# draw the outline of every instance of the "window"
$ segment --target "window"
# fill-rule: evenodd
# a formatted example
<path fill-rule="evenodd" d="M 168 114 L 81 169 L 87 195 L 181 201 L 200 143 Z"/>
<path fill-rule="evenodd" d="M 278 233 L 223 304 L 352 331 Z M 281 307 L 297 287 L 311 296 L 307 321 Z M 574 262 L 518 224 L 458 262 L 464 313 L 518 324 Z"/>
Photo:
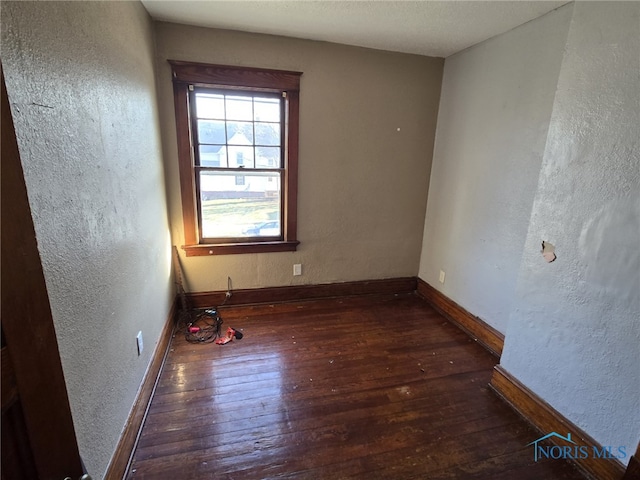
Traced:
<path fill-rule="evenodd" d="M 186 252 L 188 256 L 217 254 L 294 251 L 299 243 L 296 236 L 297 188 L 299 72 L 292 72 L 169 61 L 172 67 L 174 86 L 179 165 Z"/>

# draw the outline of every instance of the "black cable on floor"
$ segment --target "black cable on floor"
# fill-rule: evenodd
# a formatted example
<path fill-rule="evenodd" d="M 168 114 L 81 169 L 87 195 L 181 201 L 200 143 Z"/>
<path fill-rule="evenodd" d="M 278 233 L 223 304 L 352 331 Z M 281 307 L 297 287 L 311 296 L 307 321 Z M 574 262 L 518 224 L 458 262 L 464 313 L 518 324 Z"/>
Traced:
<path fill-rule="evenodd" d="M 186 341 L 190 343 L 210 343 L 220 336 L 221 328 L 223 321 L 216 309 L 207 309 L 198 312 L 195 316 L 189 319 L 183 327 Z"/>

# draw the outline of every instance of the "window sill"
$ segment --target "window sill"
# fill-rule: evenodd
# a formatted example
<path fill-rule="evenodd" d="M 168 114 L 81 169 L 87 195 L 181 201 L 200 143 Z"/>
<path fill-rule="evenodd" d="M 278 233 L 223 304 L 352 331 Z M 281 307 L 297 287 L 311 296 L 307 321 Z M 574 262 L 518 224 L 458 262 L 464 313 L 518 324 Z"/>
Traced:
<path fill-rule="evenodd" d="M 239 254 L 258 253 L 279 252 L 296 251 L 299 241 L 275 241 L 271 242 L 258 242 L 242 243 L 186 245 L 182 247 L 185 251 L 187 256 L 201 256 L 222 255 Z"/>

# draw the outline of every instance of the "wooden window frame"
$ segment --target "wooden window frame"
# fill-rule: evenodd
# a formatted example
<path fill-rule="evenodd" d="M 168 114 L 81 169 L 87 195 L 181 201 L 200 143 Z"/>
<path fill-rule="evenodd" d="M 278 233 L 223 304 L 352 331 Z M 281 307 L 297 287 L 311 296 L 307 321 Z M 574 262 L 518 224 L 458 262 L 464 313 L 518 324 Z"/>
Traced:
<path fill-rule="evenodd" d="M 182 247 L 189 256 L 296 251 L 299 242 L 297 238 L 297 192 L 299 129 L 299 97 L 301 72 L 275 70 L 247 67 L 227 66 L 169 60 L 172 69 L 180 183 L 185 245 Z M 270 241 L 243 241 L 231 243 L 200 243 L 198 216 L 198 202 L 196 197 L 195 168 L 189 105 L 189 85 L 212 88 L 239 89 L 268 92 L 286 93 L 285 104 L 285 141 L 282 220 L 283 236 L 282 240 Z"/>

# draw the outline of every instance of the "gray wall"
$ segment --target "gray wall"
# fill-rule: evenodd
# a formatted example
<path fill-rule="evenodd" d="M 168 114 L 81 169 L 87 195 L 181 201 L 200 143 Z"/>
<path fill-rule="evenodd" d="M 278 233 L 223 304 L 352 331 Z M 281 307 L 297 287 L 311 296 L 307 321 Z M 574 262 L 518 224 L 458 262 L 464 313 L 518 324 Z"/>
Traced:
<path fill-rule="evenodd" d="M 172 297 L 170 277 L 170 245 L 157 114 L 151 21 L 141 4 L 128 2 L 2 2 L 2 61 L 18 139 L 28 192 L 81 454 L 93 478 L 101 478 L 114 451 L 169 310 Z M 146 345 L 141 357 L 137 355 L 135 336 L 142 329 Z"/>
<path fill-rule="evenodd" d="M 509 371 L 601 444 L 627 447 L 626 463 L 640 441 L 640 143 L 640 2 L 577 2 L 567 41 L 525 247 L 519 269 L 516 295 L 510 319 L 501 364 Z M 555 243 L 558 260 L 548 265 L 540 258 L 539 247 L 542 239 Z"/>
<path fill-rule="evenodd" d="M 424 233 L 419 275 L 424 280 L 502 332 L 506 332 L 522 250 L 525 240 L 549 123 L 561 60 L 572 8 L 568 6 L 446 59 Z M 446 272 L 445 284 L 438 283 L 440 269 Z"/>
<path fill-rule="evenodd" d="M 311 284 L 417 275 L 442 71 L 443 60 L 304 40 L 193 27 L 159 22 L 156 28 L 159 95 L 172 233 L 175 244 L 181 245 L 184 240 L 177 165 L 174 110 L 170 68 L 166 59 L 186 60 L 220 64 L 252 66 L 301 71 L 299 176 L 298 237 L 301 242 L 298 252 L 182 258 L 189 289 L 196 291 L 219 290 L 227 288 L 227 276 L 231 276 L 234 288 L 277 286 L 301 283 Z M 303 276 L 292 277 L 293 263 L 303 263 Z"/>
<path fill-rule="evenodd" d="M 640 149 L 638 144 L 640 47 L 640 2 L 576 2 L 446 60 L 443 89 L 419 276 L 506 334 L 502 366 L 602 445 L 627 446 L 626 462 L 640 440 L 640 223 Z M 554 243 L 558 260 L 547 264 L 539 253 L 542 240 Z M 439 269 L 448 271 L 444 286 L 437 282 Z"/>

